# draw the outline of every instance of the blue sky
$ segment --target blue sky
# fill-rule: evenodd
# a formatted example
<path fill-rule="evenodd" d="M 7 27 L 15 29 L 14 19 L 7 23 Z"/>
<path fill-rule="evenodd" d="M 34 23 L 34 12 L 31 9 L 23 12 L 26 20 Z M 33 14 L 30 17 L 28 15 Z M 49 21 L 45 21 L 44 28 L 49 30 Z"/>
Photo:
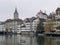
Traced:
<path fill-rule="evenodd" d="M 39 10 L 46 11 L 47 14 L 51 13 L 51 12 L 56 10 L 57 7 L 60 7 L 60 0 L 0 0 L 0 21 L 5 21 L 7 19 L 11 19 L 9 18 L 13 19 L 13 15 L 15 7 L 17 7 L 19 15 L 20 20 L 21 19 L 24 19 L 28 17 L 29 18 L 35 16 L 36 16 L 37 12 L 41 11 Z"/>

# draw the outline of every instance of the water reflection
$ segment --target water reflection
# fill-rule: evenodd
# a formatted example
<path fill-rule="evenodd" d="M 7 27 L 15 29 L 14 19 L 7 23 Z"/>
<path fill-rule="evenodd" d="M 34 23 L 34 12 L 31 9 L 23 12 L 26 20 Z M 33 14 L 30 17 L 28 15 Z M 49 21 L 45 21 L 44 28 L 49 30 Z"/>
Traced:
<path fill-rule="evenodd" d="M 3 39 L 6 39 L 2 42 L 4 42 L 4 45 L 35 45 L 34 42 L 36 38 L 37 37 L 25 35 L 15 35 L 9 36 L 11 35 L 7 35 L 3 37 L 6 37 Z M 35 38 L 35 39 L 34 40 L 34 38 Z"/>
<path fill-rule="evenodd" d="M 55 38 L 51 37 L 47 37 L 49 38 L 45 38 L 44 45 L 57 45 L 55 44 L 57 39 L 58 38 L 53 37 Z"/>
<path fill-rule="evenodd" d="M 4 36 L 0 35 L 0 45 L 60 45 L 60 37 L 49 37 L 39 36 L 35 37 L 37 36 L 25 35 L 2 35 Z"/>
<path fill-rule="evenodd" d="M 44 45 L 44 37 L 42 36 L 38 36 L 37 39 L 37 45 Z"/>
<path fill-rule="evenodd" d="M 37 39 L 37 45 L 60 45 L 60 37 L 48 37 L 38 36 Z"/>

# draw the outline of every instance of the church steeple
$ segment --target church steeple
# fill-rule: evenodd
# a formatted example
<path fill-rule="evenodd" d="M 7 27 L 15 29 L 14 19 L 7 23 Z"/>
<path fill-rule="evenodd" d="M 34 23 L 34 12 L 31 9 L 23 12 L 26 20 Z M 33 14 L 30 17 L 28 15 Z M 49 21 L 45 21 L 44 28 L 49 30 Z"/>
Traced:
<path fill-rule="evenodd" d="M 14 17 L 14 19 L 18 19 L 18 13 L 17 8 L 15 8 Z"/>

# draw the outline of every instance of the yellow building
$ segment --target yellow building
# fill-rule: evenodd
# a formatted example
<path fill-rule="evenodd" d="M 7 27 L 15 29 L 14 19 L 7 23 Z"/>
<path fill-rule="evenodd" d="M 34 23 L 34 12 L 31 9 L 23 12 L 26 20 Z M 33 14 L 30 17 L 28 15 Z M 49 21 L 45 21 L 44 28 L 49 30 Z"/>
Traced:
<path fill-rule="evenodd" d="M 44 28 L 45 32 L 55 31 L 55 29 L 54 25 L 55 25 L 53 20 L 49 20 L 44 24 Z"/>

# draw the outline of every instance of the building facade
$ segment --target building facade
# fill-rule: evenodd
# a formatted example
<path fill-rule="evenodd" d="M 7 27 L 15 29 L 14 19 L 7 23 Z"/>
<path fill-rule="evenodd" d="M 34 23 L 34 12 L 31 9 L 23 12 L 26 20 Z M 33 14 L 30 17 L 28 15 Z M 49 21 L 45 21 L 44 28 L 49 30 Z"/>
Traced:
<path fill-rule="evenodd" d="M 0 32 L 5 31 L 5 29 L 4 22 L 0 22 Z"/>
<path fill-rule="evenodd" d="M 55 12 L 56 13 L 50 13 L 50 14 L 47 19 L 47 22 L 46 22 L 44 27 L 46 32 L 53 31 L 53 32 L 56 31 L 60 31 L 60 29 L 58 29 L 56 28 L 60 26 L 60 8 L 57 8 Z"/>
<path fill-rule="evenodd" d="M 19 19 L 18 15 L 17 8 L 15 8 L 14 17 L 14 19 L 7 19 L 5 22 L 5 27 L 6 31 L 10 32 L 11 31 L 15 33 L 18 33 L 16 32 L 21 30 L 18 29 L 18 25 L 22 24 L 24 22 L 20 19 Z"/>

